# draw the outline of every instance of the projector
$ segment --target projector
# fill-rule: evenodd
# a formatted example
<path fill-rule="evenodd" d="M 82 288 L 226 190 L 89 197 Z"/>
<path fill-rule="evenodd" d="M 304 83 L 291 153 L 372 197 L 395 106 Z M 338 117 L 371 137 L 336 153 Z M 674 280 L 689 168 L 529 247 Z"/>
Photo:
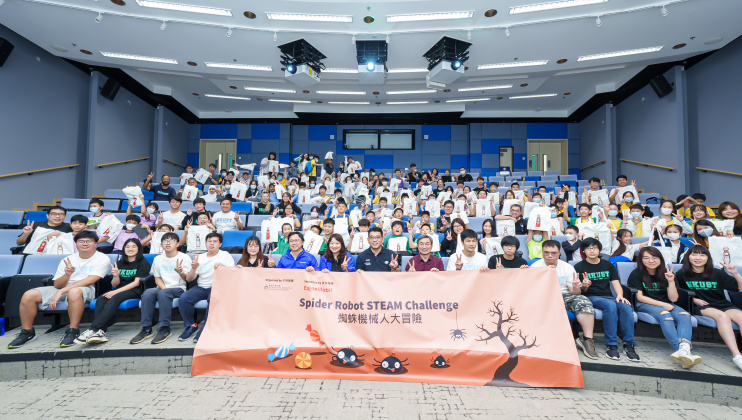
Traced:
<path fill-rule="evenodd" d="M 386 77 L 386 71 L 384 65 L 376 65 L 372 71 L 369 71 L 367 65 L 358 65 L 358 76 L 360 84 L 384 84 Z"/>
<path fill-rule="evenodd" d="M 443 89 L 446 85 L 455 81 L 464 75 L 464 66 L 462 65 L 454 70 L 451 62 L 444 60 L 433 67 L 428 73 L 426 77 L 426 83 L 429 88 L 438 89 Z"/>
<path fill-rule="evenodd" d="M 299 65 L 286 65 L 285 78 L 290 82 L 300 87 L 306 87 L 318 84 L 320 83 L 320 73 L 316 71 L 311 67 L 305 64 Z"/>

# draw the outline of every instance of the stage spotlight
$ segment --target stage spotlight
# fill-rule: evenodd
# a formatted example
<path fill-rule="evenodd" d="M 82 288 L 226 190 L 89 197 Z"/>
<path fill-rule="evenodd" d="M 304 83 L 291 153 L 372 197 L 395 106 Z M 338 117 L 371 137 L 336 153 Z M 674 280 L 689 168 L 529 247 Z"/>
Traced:
<path fill-rule="evenodd" d="M 367 61 L 366 67 L 367 71 L 372 72 L 374 71 L 376 66 L 374 62 L 373 61 L 369 61 L 368 63 Z"/>
<path fill-rule="evenodd" d="M 295 74 L 296 72 L 296 66 L 292 64 L 288 64 L 286 67 L 286 72 L 288 72 L 290 74 Z"/>

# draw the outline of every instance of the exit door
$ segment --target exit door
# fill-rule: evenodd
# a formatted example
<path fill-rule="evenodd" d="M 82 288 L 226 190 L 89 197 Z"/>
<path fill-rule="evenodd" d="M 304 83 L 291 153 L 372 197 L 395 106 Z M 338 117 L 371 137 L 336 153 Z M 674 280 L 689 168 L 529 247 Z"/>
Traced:
<path fill-rule="evenodd" d="M 567 140 L 528 140 L 528 171 L 558 171 L 562 174 L 566 174 L 568 168 L 567 157 Z"/>
<path fill-rule="evenodd" d="M 201 140 L 200 149 L 200 168 L 207 168 L 209 164 L 214 163 L 217 167 L 217 171 L 221 169 L 228 169 L 234 166 L 236 154 L 236 140 Z"/>

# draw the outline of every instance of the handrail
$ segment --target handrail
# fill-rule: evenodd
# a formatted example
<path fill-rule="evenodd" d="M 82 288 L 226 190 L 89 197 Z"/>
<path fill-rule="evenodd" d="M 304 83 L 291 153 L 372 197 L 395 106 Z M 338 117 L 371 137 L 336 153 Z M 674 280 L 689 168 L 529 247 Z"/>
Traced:
<path fill-rule="evenodd" d="M 643 162 L 633 161 L 634 160 L 618 159 L 623 162 L 632 163 L 645 166 L 646 167 L 654 167 L 662 169 L 666 169 L 669 171 L 673 171 L 676 169 L 672 167 L 670 167 Z"/>
<path fill-rule="evenodd" d="M 712 169 L 699 167 L 696 167 L 697 170 L 701 170 L 703 172 L 712 172 L 725 174 L 730 175 L 738 176 L 742 176 L 742 173 L 731 172 Z"/>
<path fill-rule="evenodd" d="M 172 161 L 168 159 L 163 159 L 163 162 L 171 163 L 172 164 L 180 167 L 185 168 L 185 165 L 180 164 L 176 162 Z"/>
<path fill-rule="evenodd" d="M 581 171 L 583 171 L 590 168 L 606 162 L 605 160 L 601 160 L 601 161 L 594 163 L 585 167 L 581 168 Z"/>
<path fill-rule="evenodd" d="M 95 165 L 99 168 L 121 164 L 127 164 L 131 162 L 146 160 L 150 159 L 150 157 L 142 157 L 144 158 L 140 158 L 122 161 L 101 164 L 99 165 Z"/>
<path fill-rule="evenodd" d="M 21 172 L 2 175 L 0 175 L 0 178 L 12 177 L 22 175 L 31 175 L 36 173 L 55 170 L 62 169 L 70 169 L 79 166 L 79 164 L 75 164 L 71 165 L 68 165 L 41 169 Z"/>

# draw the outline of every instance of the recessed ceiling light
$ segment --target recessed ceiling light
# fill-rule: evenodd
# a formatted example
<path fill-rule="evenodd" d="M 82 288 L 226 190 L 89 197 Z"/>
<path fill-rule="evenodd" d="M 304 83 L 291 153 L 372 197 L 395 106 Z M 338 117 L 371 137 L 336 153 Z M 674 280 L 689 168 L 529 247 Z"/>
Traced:
<path fill-rule="evenodd" d="M 100 54 L 106 57 L 113 58 L 125 59 L 141 61 L 145 61 L 166 64 L 178 64 L 177 60 L 174 59 L 134 55 L 108 52 L 100 52 Z"/>
<path fill-rule="evenodd" d="M 452 19 L 460 19 L 471 18 L 473 15 L 473 11 L 459 11 L 457 12 L 424 13 L 418 14 L 388 15 L 387 16 L 387 22 L 390 23 L 424 21 Z"/>
<path fill-rule="evenodd" d="M 363 21 L 368 24 L 370 24 L 374 22 L 375 20 L 376 19 L 372 16 L 367 16 L 363 18 Z"/>
<path fill-rule="evenodd" d="M 568 92 L 564 93 L 564 96 L 568 96 L 571 95 L 571 92 Z"/>
<path fill-rule="evenodd" d="M 480 70 L 494 69 L 509 68 L 522 67 L 535 66 L 546 65 L 550 60 L 537 60 L 535 61 L 521 61 L 502 63 L 488 64 L 478 65 L 476 69 Z"/>
<path fill-rule="evenodd" d="M 88 55 L 92 55 L 93 53 L 91 51 L 83 49 L 81 49 L 80 52 L 82 52 L 84 54 Z"/>
<path fill-rule="evenodd" d="M 710 45 L 716 43 L 717 43 L 723 40 L 723 37 L 713 37 L 708 39 L 703 43 L 706 45 Z"/>
<path fill-rule="evenodd" d="M 657 46 L 655 47 L 651 47 L 629 50 L 620 51 L 614 52 L 589 55 L 579 57 L 577 61 L 586 61 L 600 59 L 619 57 L 640 54 L 656 52 L 660 51 L 664 46 Z"/>
<path fill-rule="evenodd" d="M 199 94 L 194 92 L 191 94 L 194 96 L 199 96 Z"/>
<path fill-rule="evenodd" d="M 270 66 L 253 65 L 245 64 L 229 63 L 225 63 L 205 62 L 204 64 L 208 67 L 214 68 L 218 68 L 237 69 L 244 70 L 267 71 L 272 71 L 272 67 Z"/>
<path fill-rule="evenodd" d="M 688 45 L 685 43 L 682 43 L 675 45 L 672 47 L 674 49 L 678 49 L 683 48 Z"/>
<path fill-rule="evenodd" d="M 193 67 L 197 66 L 197 63 L 192 61 L 188 61 L 187 64 L 190 66 L 195 66 Z"/>
<path fill-rule="evenodd" d="M 389 95 L 404 94 L 416 94 L 435 93 L 436 91 L 437 90 L 429 89 L 426 89 L 422 90 L 404 90 L 392 91 L 388 91 L 385 93 Z"/>
<path fill-rule="evenodd" d="M 237 89 L 237 87 L 232 85 L 228 87 L 231 89 Z"/>
<path fill-rule="evenodd" d="M 302 93 L 307 94 L 311 93 L 310 92 L 309 90 L 303 90 Z"/>
<path fill-rule="evenodd" d="M 249 97 L 245 97 L 233 96 L 223 95 L 205 94 L 204 96 L 211 98 L 226 99 L 245 100 L 250 100 L 250 98 Z"/>
<path fill-rule="evenodd" d="M 440 103 L 440 100 L 435 100 L 434 103 Z"/>
<path fill-rule="evenodd" d="M 313 14 L 276 13 L 266 13 L 267 17 L 272 20 L 293 21 L 329 22 L 336 23 L 352 23 L 353 19 L 351 15 L 335 15 Z"/>
<path fill-rule="evenodd" d="M 137 4 L 142 7 L 154 8 L 167 10 L 188 12 L 232 17 L 232 12 L 228 9 L 209 7 L 197 5 L 193 5 L 147 0 L 136 0 Z"/>
<path fill-rule="evenodd" d="M 528 13 L 572 7 L 589 5 L 601 3 L 605 3 L 609 0 L 564 0 L 560 1 L 555 1 L 551 2 L 527 5 L 519 6 L 510 7 L 510 14 Z"/>
<path fill-rule="evenodd" d="M 495 9 L 490 9 L 486 11 L 485 10 L 484 16 L 487 17 L 492 17 L 496 15 L 497 14 L 497 10 Z"/>
<path fill-rule="evenodd" d="M 333 68 L 332 68 L 327 68 L 323 70 L 322 69 L 322 73 L 335 73 L 350 74 L 354 74 L 358 73 L 358 70 L 356 69 Z"/>
<path fill-rule="evenodd" d="M 389 68 L 388 73 L 411 73 L 424 72 L 428 72 L 428 68 L 401 68 L 399 69 L 390 69 Z"/>
<path fill-rule="evenodd" d="M 403 105 L 422 104 L 427 104 L 430 102 L 428 101 L 387 101 L 386 104 L 389 105 Z"/>
<path fill-rule="evenodd" d="M 247 18 L 250 19 L 254 19 L 256 18 L 256 14 L 250 11 L 246 11 L 242 14 Z"/>
<path fill-rule="evenodd" d="M 68 49 L 56 44 L 55 44 L 51 46 L 54 50 L 61 52 L 68 52 Z"/>
<path fill-rule="evenodd" d="M 269 99 L 270 102 L 290 103 L 297 103 L 308 104 L 312 102 L 308 100 L 301 100 L 281 99 Z"/>
<path fill-rule="evenodd" d="M 551 93 L 549 94 L 538 94 L 530 95 L 512 96 L 508 98 L 510 99 L 525 99 L 536 98 L 553 97 L 558 95 L 555 93 Z"/>
<path fill-rule="evenodd" d="M 249 87 L 244 87 L 245 90 L 254 91 L 261 91 L 279 93 L 296 93 L 296 91 L 292 89 L 269 88 L 257 87 L 251 87 L 247 86 Z"/>
<path fill-rule="evenodd" d="M 125 4 L 126 4 L 124 0 L 111 0 L 112 3 L 121 6 L 125 6 Z"/>
<path fill-rule="evenodd" d="M 337 102 L 329 101 L 328 104 L 347 105 L 367 105 L 371 103 L 369 102 Z"/>
<path fill-rule="evenodd" d="M 558 64 L 563 64 L 567 62 L 569 60 L 567 59 L 560 59 L 555 62 Z"/>
<path fill-rule="evenodd" d="M 486 97 L 488 98 L 478 98 L 462 99 L 458 99 L 448 100 L 445 102 L 450 103 L 468 102 L 483 101 L 487 101 L 491 99 L 492 98 Z"/>
<path fill-rule="evenodd" d="M 528 83 L 524 83 L 520 84 L 520 87 L 527 87 L 528 85 Z"/>
<path fill-rule="evenodd" d="M 364 95 L 367 93 L 364 91 L 352 91 L 332 90 L 320 90 L 316 91 L 317 94 L 336 95 Z"/>
<path fill-rule="evenodd" d="M 510 85 L 499 85 L 487 86 L 475 87 L 459 88 L 458 90 L 459 92 L 476 91 L 487 90 L 502 89 L 506 89 L 514 87 L 511 83 Z"/>

